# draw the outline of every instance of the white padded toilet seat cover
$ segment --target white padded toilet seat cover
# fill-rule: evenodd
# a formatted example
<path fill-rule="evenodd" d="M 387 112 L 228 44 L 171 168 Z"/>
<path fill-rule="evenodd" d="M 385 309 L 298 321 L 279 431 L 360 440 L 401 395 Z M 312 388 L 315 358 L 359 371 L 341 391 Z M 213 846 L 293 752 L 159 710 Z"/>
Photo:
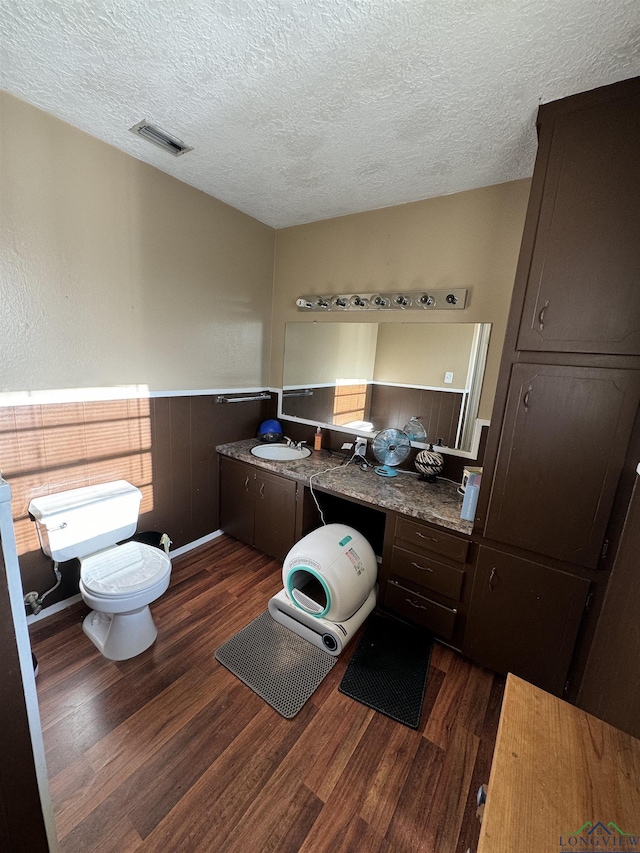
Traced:
<path fill-rule="evenodd" d="M 89 556 L 81 561 L 81 580 L 88 591 L 99 595 L 112 596 L 123 596 L 133 594 L 153 585 L 164 577 L 171 570 L 171 562 L 164 552 L 154 547 L 134 542 L 127 542 L 122 545 L 113 547 Z"/>

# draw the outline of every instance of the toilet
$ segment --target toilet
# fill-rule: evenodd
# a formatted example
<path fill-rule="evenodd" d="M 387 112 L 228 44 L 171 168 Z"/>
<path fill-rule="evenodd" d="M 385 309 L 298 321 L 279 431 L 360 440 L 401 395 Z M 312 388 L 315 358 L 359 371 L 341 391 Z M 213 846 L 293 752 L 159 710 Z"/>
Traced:
<path fill-rule="evenodd" d="M 83 622 L 83 631 L 107 659 L 125 660 L 140 654 L 152 645 L 158 635 L 149 605 L 163 594 L 169 586 L 171 567 L 169 557 L 158 548 L 135 542 L 116 543 L 129 538 L 135 533 L 142 495 L 139 489 L 123 480 L 75 489 L 33 499 L 29 505 L 29 513 L 36 523 L 42 550 L 57 563 L 74 558 L 80 559 L 80 594 L 91 610 Z"/>

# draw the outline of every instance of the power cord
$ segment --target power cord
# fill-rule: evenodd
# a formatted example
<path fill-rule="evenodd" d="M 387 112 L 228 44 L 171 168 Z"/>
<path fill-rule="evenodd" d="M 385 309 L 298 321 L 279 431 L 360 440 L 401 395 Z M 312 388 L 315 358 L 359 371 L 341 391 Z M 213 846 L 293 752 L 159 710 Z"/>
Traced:
<path fill-rule="evenodd" d="M 309 486 L 311 495 L 314 501 L 320 517 L 322 525 L 326 526 L 327 523 L 324 517 L 324 514 L 321 508 L 313 488 L 313 478 L 320 476 L 347 466 L 351 463 L 353 456 L 346 461 L 343 460 L 339 465 L 316 472 L 309 476 Z"/>
<path fill-rule="evenodd" d="M 309 484 L 310 492 L 320 516 L 322 524 L 326 527 L 326 522 L 324 515 L 313 487 L 313 478 L 347 467 L 350 463 L 355 465 L 361 470 L 366 471 L 374 466 L 359 454 L 353 453 L 350 457 L 346 455 L 339 465 L 335 466 L 316 472 L 309 477 Z"/>

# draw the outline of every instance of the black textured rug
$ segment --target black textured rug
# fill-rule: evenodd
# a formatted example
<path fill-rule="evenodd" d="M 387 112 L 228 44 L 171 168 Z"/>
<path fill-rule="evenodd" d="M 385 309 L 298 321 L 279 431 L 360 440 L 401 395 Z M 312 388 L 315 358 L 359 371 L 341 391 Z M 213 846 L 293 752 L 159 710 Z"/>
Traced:
<path fill-rule="evenodd" d="M 420 629 L 374 614 L 368 620 L 361 638 L 339 686 L 339 691 L 367 706 L 411 728 L 418 729 L 427 680 L 432 646 L 432 637 Z"/>

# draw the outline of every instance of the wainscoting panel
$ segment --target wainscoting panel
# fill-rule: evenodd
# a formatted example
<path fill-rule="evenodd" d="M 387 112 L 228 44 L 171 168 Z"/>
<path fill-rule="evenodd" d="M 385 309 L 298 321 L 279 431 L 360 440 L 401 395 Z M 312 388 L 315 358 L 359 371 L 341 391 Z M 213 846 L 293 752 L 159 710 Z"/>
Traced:
<path fill-rule="evenodd" d="M 0 407 L 0 469 L 12 488 L 12 507 L 24 590 L 42 592 L 54 585 L 52 562 L 41 552 L 35 526 L 28 516 L 28 505 L 32 497 L 124 478 L 141 489 L 143 496 L 138 530 L 156 530 L 168 533 L 175 549 L 218 529 L 218 465 L 215 445 L 254 436 L 260 421 L 276 415 L 276 399 L 230 404 L 216 403 L 216 395 L 207 394 L 6 407 Z M 63 564 L 63 582 L 46 600 L 47 606 L 78 593 L 79 568 L 76 560 Z"/>

